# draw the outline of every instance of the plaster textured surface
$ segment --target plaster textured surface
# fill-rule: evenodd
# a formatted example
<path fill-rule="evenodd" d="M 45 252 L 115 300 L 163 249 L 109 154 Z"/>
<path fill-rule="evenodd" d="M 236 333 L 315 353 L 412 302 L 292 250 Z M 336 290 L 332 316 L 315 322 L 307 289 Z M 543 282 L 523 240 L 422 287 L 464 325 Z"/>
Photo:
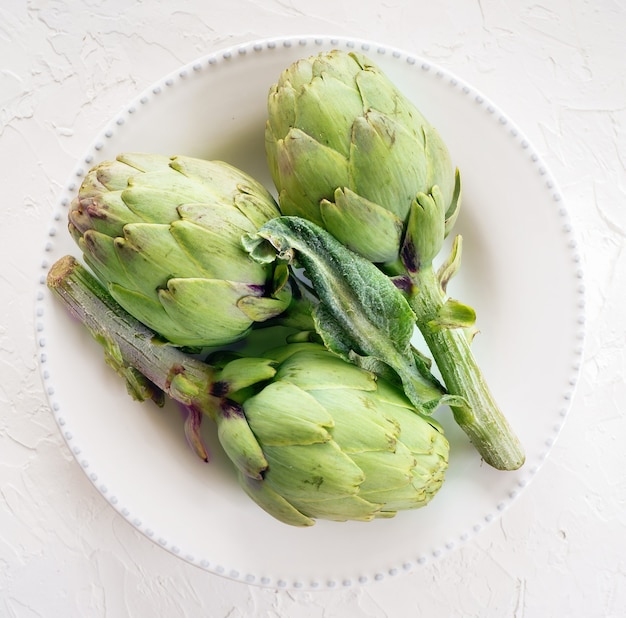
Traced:
<path fill-rule="evenodd" d="M 626 73 L 624 39 L 626 10 L 620 0 L 508 0 L 379 1 L 325 0 L 134 1 L 120 0 L 7 0 L 0 8 L 0 179 L 3 191 L 0 242 L 0 613 L 8 618 L 81 617 L 244 617 L 301 618 L 430 616 L 434 617 L 527 618 L 559 617 L 608 618 L 626 615 L 626 418 L 621 406 L 626 398 L 626 333 L 623 304 L 626 287 Z M 312 592 L 266 589 L 212 575 L 182 561 L 146 539 L 104 501 L 71 455 L 50 413 L 37 366 L 34 298 L 43 247 L 55 201 L 71 169 L 96 132 L 123 104 L 165 74 L 213 50 L 258 38 L 305 33 L 335 34 L 374 40 L 422 56 L 455 73 L 491 98 L 526 132 L 558 181 L 578 235 L 586 275 L 587 339 L 579 386 L 567 421 L 540 474 L 501 517 L 470 541 L 433 564 L 369 585 Z"/>

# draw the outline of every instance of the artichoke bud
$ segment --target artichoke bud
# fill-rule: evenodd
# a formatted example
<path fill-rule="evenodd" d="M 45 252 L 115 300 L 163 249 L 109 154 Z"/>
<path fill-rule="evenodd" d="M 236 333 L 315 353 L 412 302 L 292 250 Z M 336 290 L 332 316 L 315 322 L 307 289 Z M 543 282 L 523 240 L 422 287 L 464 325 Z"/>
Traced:
<path fill-rule="evenodd" d="M 355 251 L 375 263 L 396 263 L 402 248 L 402 238 L 398 231 L 407 227 L 416 194 L 430 194 L 434 185 L 439 187 L 444 207 L 446 235 L 455 223 L 460 203 L 460 181 L 451 164 L 450 156 L 443 140 L 410 100 L 367 58 L 357 53 L 346 53 L 335 50 L 298 61 L 283 71 L 269 95 L 265 146 L 271 174 L 277 189 L 281 213 L 305 218 L 323 227 Z"/>
<path fill-rule="evenodd" d="M 440 189 L 436 184 L 432 189 L 430 194 L 419 193 L 412 203 L 409 215 L 401 253 L 403 262 L 408 272 L 418 272 L 421 268 L 431 266 L 433 258 L 440 252 L 445 236 L 445 206 Z"/>
<path fill-rule="evenodd" d="M 276 279 L 272 267 L 252 260 L 241 244 L 242 235 L 252 233 L 269 220 L 280 215 L 277 205 L 268 191 L 247 174 L 223 162 L 137 153 L 124 153 L 115 160 L 98 164 L 89 171 L 69 211 L 69 229 L 90 267 L 120 305 L 132 315 L 174 345 L 196 347 L 225 345 L 243 338 L 257 321 L 267 320 L 284 311 L 291 301 L 291 290 L 282 274 Z"/>
<path fill-rule="evenodd" d="M 369 521 L 375 517 L 391 517 L 399 510 L 418 508 L 428 503 L 443 482 L 448 459 L 448 444 L 438 423 L 417 413 L 401 390 L 375 375 L 339 358 L 319 344 L 300 342 L 282 346 L 267 353 L 266 380 L 256 383 L 253 394 L 242 399 L 241 408 L 226 405 L 218 420 L 225 449 L 240 470 L 240 483 L 251 498 L 271 515 L 290 525 L 309 526 L 317 519 Z M 238 368 L 233 364 L 222 370 L 234 373 Z M 260 447 L 264 460 L 255 450 Z"/>

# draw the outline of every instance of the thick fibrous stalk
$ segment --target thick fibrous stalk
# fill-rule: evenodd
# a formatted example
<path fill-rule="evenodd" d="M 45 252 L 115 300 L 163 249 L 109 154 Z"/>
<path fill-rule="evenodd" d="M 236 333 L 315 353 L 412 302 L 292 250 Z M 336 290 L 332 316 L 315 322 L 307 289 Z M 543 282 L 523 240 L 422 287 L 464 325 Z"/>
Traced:
<path fill-rule="evenodd" d="M 171 345 L 156 343 L 154 332 L 122 310 L 94 277 L 78 262 L 72 256 L 66 256 L 54 264 L 48 273 L 47 286 L 62 299 L 67 307 L 105 348 L 115 350 L 114 356 L 119 359 L 118 374 L 132 366 L 151 382 L 173 399 L 187 406 L 196 408 L 205 413 L 212 414 L 218 400 L 210 394 L 215 371 L 208 365 L 197 360 Z"/>
<path fill-rule="evenodd" d="M 414 293 L 409 295 L 409 301 L 417 317 L 416 323 L 433 357 L 450 393 L 463 397 L 469 406 L 451 406 L 455 420 L 469 438 L 484 460 L 493 467 L 502 470 L 514 470 L 520 468 L 525 460 L 523 447 L 495 400 L 470 347 L 470 342 L 465 331 L 460 328 L 438 328 L 434 324 L 444 303 L 440 286 L 431 267 L 426 267 L 413 275 Z"/>

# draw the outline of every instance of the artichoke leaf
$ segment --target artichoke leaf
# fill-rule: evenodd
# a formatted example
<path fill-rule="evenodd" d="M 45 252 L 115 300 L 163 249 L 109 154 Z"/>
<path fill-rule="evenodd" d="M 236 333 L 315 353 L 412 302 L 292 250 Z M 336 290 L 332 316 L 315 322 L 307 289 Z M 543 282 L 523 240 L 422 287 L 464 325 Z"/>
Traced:
<path fill-rule="evenodd" d="M 346 363 L 337 356 L 329 355 L 323 346 L 316 346 L 312 349 L 311 344 L 305 344 L 302 349 L 307 351 L 307 358 L 315 361 L 303 365 L 296 350 L 289 358 L 282 360 L 276 378 L 295 385 L 306 391 L 333 390 L 347 388 L 355 389 L 359 391 L 375 391 L 377 387 L 377 380 L 373 374 L 356 370 L 351 364 Z"/>
<path fill-rule="evenodd" d="M 424 150 L 429 163 L 426 187 L 430 186 L 439 185 L 442 193 L 442 200 L 446 205 L 445 210 L 458 211 L 457 207 L 460 202 L 452 203 L 453 194 L 461 187 L 458 183 L 460 179 L 451 163 L 450 155 L 446 146 L 438 132 L 434 127 L 429 124 L 425 123 L 422 127 L 424 138 Z"/>
<path fill-rule="evenodd" d="M 141 163 L 126 163 L 131 157 L 135 157 L 131 154 L 127 156 L 122 154 L 113 161 L 107 162 L 102 162 L 94 166 L 90 171 L 88 175 L 89 189 L 94 189 L 99 185 L 99 193 L 101 193 L 103 187 L 108 191 L 122 191 L 128 187 L 128 181 L 129 177 L 135 174 L 134 170 L 141 172 Z M 160 155 L 146 155 L 154 158 L 146 165 L 146 169 L 158 169 L 159 161 L 163 164 L 167 161 L 167 157 Z"/>
<path fill-rule="evenodd" d="M 334 441 L 329 442 L 300 445 L 265 446 L 264 450 L 269 466 L 265 474 L 265 481 L 289 500 L 326 500 L 334 498 L 338 495 L 357 495 L 359 487 L 364 480 L 364 473 Z"/>
<path fill-rule="evenodd" d="M 339 357 L 364 370 L 375 374 L 398 386 L 402 386 L 402 380 L 397 371 L 378 357 L 357 352 L 353 348 L 354 342 L 351 335 L 346 336 L 345 325 L 338 321 L 333 313 L 324 304 L 320 304 L 313 310 L 313 317 L 315 328 L 325 347 Z M 410 394 L 411 399 L 419 396 L 409 384 Z"/>
<path fill-rule="evenodd" d="M 280 382 L 272 382 L 259 393 L 246 400 L 244 410 L 251 429 L 265 447 L 270 446 L 276 447 L 294 445 L 307 445 L 325 443 L 331 440 L 330 431 L 335 423 L 328 411 L 310 395 L 293 384 Z"/>
<path fill-rule="evenodd" d="M 363 100 L 364 110 L 371 109 L 397 119 L 402 120 L 414 130 L 415 136 L 418 140 L 423 141 L 423 134 L 421 127 L 428 123 L 420 112 L 407 97 L 403 95 L 387 76 L 366 57 L 354 52 L 352 56 L 364 70 L 359 72 L 356 77 L 356 84 Z M 412 120 L 411 126 L 408 121 Z"/>
<path fill-rule="evenodd" d="M 296 216 L 304 218 L 308 218 L 320 224 L 322 223 L 321 216 L 318 205 L 314 207 L 311 206 L 312 202 L 309 200 L 293 200 L 289 192 L 285 190 L 282 190 L 279 195 L 280 210 L 284 215 Z"/>
<path fill-rule="evenodd" d="M 168 168 L 137 174 L 128 178 L 128 186 L 126 190 L 131 196 L 134 191 L 148 190 L 154 196 L 162 193 L 169 196 L 175 200 L 178 194 L 177 204 L 181 204 L 186 202 L 201 203 L 212 200 L 213 194 L 201 183 L 196 182 Z M 149 218 L 150 206 L 150 201 L 143 205 L 136 203 L 136 207 L 142 209 Z"/>
<path fill-rule="evenodd" d="M 243 213 L 249 222 L 257 229 L 263 225 L 268 220 L 279 215 L 278 206 L 272 207 L 273 199 L 270 195 L 264 199 L 260 198 L 258 192 L 252 190 L 250 187 L 239 185 L 239 191 L 233 199 L 233 203 L 239 212 Z"/>
<path fill-rule="evenodd" d="M 114 241 L 114 246 L 119 262 L 124 268 L 132 287 L 145 294 L 156 298 L 156 290 L 165 286 L 169 278 L 206 276 L 210 278 L 210 272 L 200 270 L 199 265 L 193 258 L 194 254 L 189 252 L 170 232 L 170 226 L 166 224 L 142 224 L 128 224 L 124 229 L 124 237 L 117 237 Z M 124 280 L 112 278 L 111 281 L 122 284 Z M 163 260 L 163 256 L 167 256 L 167 260 Z"/>
<path fill-rule="evenodd" d="M 383 504 L 370 501 L 359 495 L 347 495 L 342 497 L 329 499 L 316 499 L 308 500 L 305 498 L 294 498 L 290 501 L 303 513 L 311 512 L 315 512 L 316 516 L 322 518 L 332 521 L 345 521 L 349 520 L 367 522 L 375 518 L 388 516 L 381 511 Z M 389 516 L 393 516 L 396 512 L 392 512 Z"/>
<path fill-rule="evenodd" d="M 385 512 L 390 512 L 394 514 L 398 511 L 419 508 L 425 506 L 430 500 L 438 489 L 440 484 L 434 486 L 430 493 L 425 486 L 419 492 L 411 483 L 407 483 L 403 486 L 386 489 L 383 487 L 377 490 L 367 491 L 363 491 L 363 497 L 374 501 L 378 501 L 384 504 Z"/>
<path fill-rule="evenodd" d="M 291 299 L 291 292 L 289 286 L 285 286 L 282 290 L 278 291 L 273 297 L 258 296 L 254 294 L 241 297 L 236 303 L 237 308 L 252 321 L 257 322 L 262 322 L 281 315 L 289 306 Z"/>
<path fill-rule="evenodd" d="M 255 287 L 230 281 L 211 279 L 187 278 L 185 279 L 169 279 L 166 288 L 159 290 L 158 295 L 160 302 L 171 319 L 175 323 L 185 324 L 189 332 L 195 334 L 196 338 L 205 340 L 204 345 L 211 346 L 223 345 L 245 336 L 252 323 L 252 319 L 237 306 L 239 301 L 246 296 L 254 295 L 257 291 Z M 193 345 L 192 343 L 181 342 L 171 339 L 174 344 Z M 198 312 L 196 307 L 206 307 L 204 311 Z"/>
<path fill-rule="evenodd" d="M 216 377 L 216 383 L 213 388 L 214 391 L 219 391 L 222 395 L 226 396 L 248 387 L 257 383 L 267 381 L 274 377 L 276 373 L 275 364 L 271 359 L 264 359 L 252 357 L 241 357 L 227 362 Z"/>
<path fill-rule="evenodd" d="M 403 429 L 399 439 L 415 454 L 425 454 L 432 453 L 434 449 L 445 447 L 447 453 L 447 443 L 442 426 L 432 417 L 416 415 L 413 409 L 404 405 L 400 402 L 394 401 L 393 396 L 389 397 L 383 390 L 379 388 L 380 394 L 389 405 L 385 409 L 386 415 L 397 423 Z M 441 402 L 446 401 L 450 396 L 444 395 Z"/>
<path fill-rule="evenodd" d="M 267 483 L 261 480 L 255 479 L 240 473 L 239 478 L 240 486 L 252 500 L 274 518 L 286 524 L 300 527 L 311 526 L 315 524 L 315 520 L 303 514 L 282 496 L 271 488 Z"/>
<path fill-rule="evenodd" d="M 236 228 L 231 230 L 223 222 L 210 229 L 191 220 L 174 221 L 169 228 L 168 233 L 179 246 L 178 253 L 184 254 L 187 268 L 172 269 L 171 273 L 180 276 L 204 276 L 208 278 L 217 278 L 261 285 L 266 281 L 267 273 L 265 269 L 252 262 L 243 250 L 240 243 L 241 234 L 250 230 Z M 167 253 L 167 264 L 174 263 L 175 254 Z M 154 262 L 159 263 L 157 252 L 154 257 Z M 164 262 L 162 256 L 160 262 Z M 161 256 L 166 252 L 162 251 Z"/>
<path fill-rule="evenodd" d="M 469 328 L 475 325 L 476 313 L 473 308 L 454 299 L 447 299 L 445 303 L 440 308 L 436 318 L 428 323 L 430 328 L 437 330 L 455 328 Z"/>
<path fill-rule="evenodd" d="M 241 172 L 233 166 L 223 161 L 198 158 L 179 155 L 172 157 L 169 163 L 170 168 L 179 173 L 191 183 L 199 185 L 210 195 L 229 195 L 233 187 L 242 181 Z M 245 181 L 254 186 L 254 190 L 269 198 L 269 192 L 259 183 L 250 177 Z"/>
<path fill-rule="evenodd" d="M 429 398 L 443 394 L 433 387 L 433 380 L 422 375 L 416 364 L 411 345 L 415 324 L 415 316 L 406 299 L 389 278 L 370 262 L 346 248 L 330 234 L 312 222 L 296 217 L 279 217 L 268 222 L 253 236 L 243 242 L 254 259 L 258 252 L 263 260 L 267 259 L 267 246 L 263 246 L 262 238 L 273 246 L 279 258 L 289 257 L 303 268 L 320 302 L 315 310 L 314 318 L 319 334 L 330 349 L 346 360 L 353 361 L 353 353 L 358 357 L 372 357 L 392 368 L 399 376 L 414 405 L 425 412 L 424 401 L 419 392 L 426 387 Z"/>
<path fill-rule="evenodd" d="M 402 220 L 406 218 L 411 204 L 415 196 L 426 184 L 426 176 L 428 164 L 424 150 L 415 148 L 415 137 L 404 125 L 383 114 L 371 110 L 365 115 L 355 119 L 353 133 L 353 143 L 350 160 L 351 183 L 344 186 L 356 187 L 359 194 L 389 210 Z"/>
<path fill-rule="evenodd" d="M 352 458 L 365 473 L 365 480 L 360 489 L 368 499 L 379 501 L 378 499 L 366 493 L 380 490 L 397 489 L 409 486 L 412 479 L 412 470 L 416 463 L 415 456 L 399 441 L 395 451 L 383 450 L 351 454 Z"/>
<path fill-rule="evenodd" d="M 135 169 L 139 172 L 156 171 L 160 171 L 167 168 L 170 157 L 166 155 L 138 152 L 126 152 L 118 155 L 116 159 L 118 162 Z M 128 176 L 128 171 L 125 167 L 124 175 Z"/>
<path fill-rule="evenodd" d="M 128 274 L 124 264 L 119 259 L 119 253 L 115 245 L 115 239 L 111 237 L 92 229 L 87 231 L 78 241 L 79 246 L 84 255 L 85 261 L 102 282 L 113 282 L 130 288 L 133 284 L 132 278 Z"/>
<path fill-rule="evenodd" d="M 197 336 L 197 333 L 191 333 L 177 321 L 172 319 L 158 300 L 118 284 L 110 283 L 107 288 L 111 296 L 122 307 L 126 309 L 132 309 L 134 317 L 175 345 L 194 346 L 207 345 L 205 339 Z"/>
<path fill-rule="evenodd" d="M 210 458 L 210 454 L 202 437 L 201 432 L 201 422 L 204 414 L 194 406 L 188 406 L 181 403 L 179 407 L 186 413 L 186 417 L 184 421 L 184 433 L 189 445 L 199 458 L 207 463 Z"/>
<path fill-rule="evenodd" d="M 447 237 L 455 225 L 459 214 L 462 200 L 462 194 L 460 174 L 458 167 L 455 171 L 455 183 L 450 204 L 445 214 L 445 235 Z"/>
<path fill-rule="evenodd" d="M 411 205 L 407 224 L 407 228 L 401 252 L 403 261 L 408 272 L 413 273 L 431 265 L 433 259 L 440 251 L 444 240 L 445 206 L 442 199 L 441 189 L 435 184 L 430 194 L 418 193 Z"/>
<path fill-rule="evenodd" d="M 237 243 L 243 233 L 254 231 L 259 227 L 248 219 L 246 215 L 237 208 L 233 208 L 233 204 L 215 201 L 199 202 L 189 202 L 179 205 L 178 212 L 182 218 L 203 227 L 207 232 L 211 232 L 216 238 L 225 234 L 230 242 Z M 276 217 L 279 213 L 275 211 L 272 215 Z M 270 217 L 266 217 L 263 222 L 267 221 Z"/>
<path fill-rule="evenodd" d="M 301 88 L 296 102 L 297 116 L 297 127 L 325 146 L 339 152 L 345 157 L 349 156 L 351 141 L 351 126 L 354 118 L 363 113 L 363 103 L 358 91 L 348 84 L 326 73 L 322 74 L 312 79 L 310 83 Z M 320 110 L 323 110 L 324 123 L 320 123 Z"/>
<path fill-rule="evenodd" d="M 269 358 L 276 363 L 282 365 L 288 359 L 296 353 L 301 351 L 305 351 L 310 354 L 316 351 L 324 352 L 325 348 L 321 343 L 311 341 L 310 333 L 299 333 L 296 337 L 296 341 L 292 342 L 289 340 L 287 344 L 270 349 L 264 353 L 264 357 Z M 306 335 L 302 337 L 299 335 Z"/>
<path fill-rule="evenodd" d="M 321 144 L 301 130 L 294 128 L 278 143 L 277 157 L 280 179 L 276 179 L 279 197 L 281 212 L 287 215 L 299 213 L 290 212 L 289 208 L 295 202 L 308 204 L 307 216 L 317 223 L 322 224 L 318 205 L 323 198 L 332 199 L 335 187 L 349 186 L 349 171 L 347 159 L 338 152 Z M 285 199 L 286 195 L 297 196 L 297 199 Z M 329 192 L 328 187 L 333 187 Z"/>
<path fill-rule="evenodd" d="M 374 263 L 380 263 L 391 262 L 397 258 L 400 241 L 404 225 L 402 221 L 390 211 L 373 202 L 366 199 L 347 188 L 335 190 L 334 201 L 324 200 L 320 203 L 320 210 L 324 225 L 337 239 L 350 249 L 358 253 Z M 363 221 L 367 221 L 367 225 L 363 225 Z"/>
<path fill-rule="evenodd" d="M 142 218 L 130 211 L 122 199 L 122 192 L 109 192 L 102 194 L 96 193 L 92 196 L 86 195 L 87 191 L 83 192 L 82 187 L 79 197 L 75 198 L 68 216 L 69 222 L 82 233 L 92 229 L 110 236 L 119 236 L 123 234 L 124 226 L 129 223 L 143 222 Z"/>
<path fill-rule="evenodd" d="M 289 82 L 280 88 L 280 93 L 276 87 L 270 91 L 267 102 L 269 119 L 266 124 L 265 135 L 266 140 L 276 141 L 276 136 L 285 136 L 296 123 L 296 92 Z"/>
<path fill-rule="evenodd" d="M 398 440 L 400 433 L 400 426 L 392 416 L 379 413 L 380 403 L 377 398 L 377 393 L 360 392 L 354 389 L 347 388 L 338 392 L 323 390 L 316 391 L 312 393 L 316 400 L 333 413 L 334 425 L 332 432 L 333 439 L 339 444 L 342 450 L 354 459 L 353 454 L 372 452 L 395 452 L 398 447 Z"/>
<path fill-rule="evenodd" d="M 459 271 L 461 264 L 463 240 L 462 236 L 460 234 L 455 236 L 452 247 L 446 259 L 441 265 L 437 271 L 436 276 L 442 291 L 445 294 L 450 279 Z"/>
<path fill-rule="evenodd" d="M 360 67 L 355 60 L 355 54 L 351 54 L 343 53 L 337 50 L 333 50 L 326 54 L 322 53 L 313 57 L 313 62 L 309 69 L 311 75 L 307 77 L 307 70 L 304 66 L 299 72 L 299 82 L 301 85 L 311 81 L 313 77 L 318 77 L 322 75 L 326 75 L 345 82 L 350 82 L 359 75 Z M 297 64 L 307 65 L 311 63 L 304 60 Z"/>
<path fill-rule="evenodd" d="M 129 213 L 144 222 L 153 223 L 168 223 L 179 218 L 177 209 L 182 200 L 179 192 L 165 187 L 139 186 L 132 186 L 132 179 L 129 179 L 129 187 L 119 194 Z M 128 212 L 125 218 L 129 219 Z"/>
<path fill-rule="evenodd" d="M 268 469 L 268 463 L 263 451 L 249 425 L 242 408 L 237 404 L 224 400 L 215 415 L 217 427 L 218 438 L 225 452 L 241 473 L 249 477 L 260 480 L 263 478 L 263 473 Z"/>
<path fill-rule="evenodd" d="M 367 371 L 372 372 L 394 384 L 402 387 L 411 401 L 422 413 L 429 414 L 438 406 L 444 390 L 425 364 L 418 364 L 411 349 L 409 360 L 405 363 L 406 357 L 394 351 L 387 353 L 383 351 L 370 354 L 354 351 L 354 339 L 346 325 L 336 320 L 335 316 L 325 304 L 320 303 L 316 308 L 313 314 L 316 330 L 327 348 L 345 360 Z"/>
<path fill-rule="evenodd" d="M 380 377 L 394 385 L 397 388 L 402 388 L 402 382 L 397 373 L 392 368 L 375 357 L 369 356 L 360 356 L 353 351 L 348 349 L 347 348 L 345 352 L 351 363 L 364 370 L 372 373 Z"/>

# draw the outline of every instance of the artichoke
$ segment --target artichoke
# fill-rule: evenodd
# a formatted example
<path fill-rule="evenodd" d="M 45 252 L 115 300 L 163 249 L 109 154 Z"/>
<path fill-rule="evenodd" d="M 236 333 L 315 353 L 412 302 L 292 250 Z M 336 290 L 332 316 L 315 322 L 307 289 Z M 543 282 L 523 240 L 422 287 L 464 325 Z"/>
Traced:
<path fill-rule="evenodd" d="M 124 311 L 88 271 L 69 256 L 52 265 L 48 277 L 48 285 L 105 348 L 108 361 L 125 380 L 135 398 L 157 400 L 159 390 L 189 409 L 201 412 L 215 420 L 219 441 L 237 469 L 241 485 L 253 500 L 278 520 L 296 526 L 311 526 L 316 519 L 368 521 L 378 517 L 391 517 L 399 511 L 425 506 L 442 486 L 448 462 L 449 445 L 438 422 L 417 412 L 402 391 L 371 373 L 345 361 L 317 343 L 288 343 L 259 357 L 235 357 L 226 351 L 212 355 L 208 364 L 176 347 L 158 345 L 151 330 Z"/>
<path fill-rule="evenodd" d="M 69 210 L 69 230 L 82 251 L 86 262 L 120 305 L 174 345 L 195 347 L 224 345 L 240 339 L 248 333 L 254 322 L 262 322 L 281 313 L 289 303 L 291 294 L 284 269 L 275 270 L 251 260 L 242 248 L 240 239 L 243 234 L 252 232 L 279 213 L 275 201 L 264 187 L 243 172 L 225 163 L 180 156 L 170 157 L 151 154 L 122 154 L 115 160 L 98 164 L 88 172 Z"/>
<path fill-rule="evenodd" d="M 419 111 L 378 68 L 362 55 L 335 50 L 295 62 L 282 72 L 277 83 L 271 87 L 268 99 L 268 119 L 266 125 L 266 149 L 271 175 L 278 191 L 280 208 L 283 214 L 304 217 L 325 228 L 350 249 L 377 263 L 393 263 L 398 258 L 409 216 L 418 195 L 432 193 L 442 211 L 441 223 L 449 231 L 456 218 L 460 201 L 460 180 L 452 165 L 445 143 Z"/>
<path fill-rule="evenodd" d="M 315 343 L 291 344 L 266 354 L 277 363 L 275 376 L 260 392 L 246 399 L 241 407 L 267 461 L 267 467 L 260 479 L 240 472 L 241 484 L 250 496 L 274 517 L 295 525 L 311 525 L 315 519 L 368 521 L 376 517 L 391 517 L 398 511 L 425 506 L 442 485 L 448 460 L 448 443 L 437 421 L 418 413 L 401 391 L 373 374 L 343 360 Z"/>
<path fill-rule="evenodd" d="M 458 216 L 461 195 L 460 176 L 451 163 L 450 154 L 438 133 L 384 73 L 363 55 L 335 50 L 297 61 L 283 71 L 269 92 L 265 142 L 269 167 L 278 192 L 282 215 L 306 219 L 326 230 L 347 247 L 380 267 L 407 296 L 417 325 L 440 372 L 449 395 L 457 399 L 451 407 L 456 420 L 483 457 L 491 465 L 499 469 L 518 469 L 525 460 L 522 445 L 498 406 L 469 346 L 475 333 L 475 310 L 447 296 L 448 282 L 460 267 L 462 239 L 457 235 L 450 254 L 436 272 L 433 263 Z M 275 225 L 273 219 L 258 232 L 262 236 Z"/>

